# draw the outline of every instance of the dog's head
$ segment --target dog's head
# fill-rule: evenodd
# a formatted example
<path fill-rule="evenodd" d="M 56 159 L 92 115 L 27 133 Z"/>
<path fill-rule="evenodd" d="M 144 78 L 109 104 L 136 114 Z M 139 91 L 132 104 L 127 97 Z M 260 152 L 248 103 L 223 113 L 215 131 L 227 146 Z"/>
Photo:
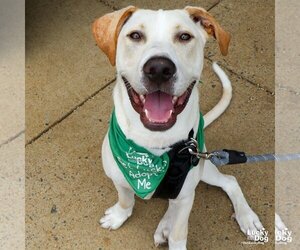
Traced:
<path fill-rule="evenodd" d="M 93 32 L 98 45 L 108 57 L 112 65 L 116 64 L 118 77 L 122 80 L 127 89 L 128 95 L 134 110 L 140 114 L 140 118 L 144 126 L 150 130 L 159 131 L 167 130 L 175 124 L 177 116 L 184 110 L 193 89 L 200 77 L 203 65 L 203 50 L 208 36 L 213 36 L 218 42 L 222 55 L 227 54 L 230 37 L 212 16 L 202 8 L 188 7 L 182 10 L 155 11 L 138 9 L 132 6 L 125 8 L 106 15 L 96 20 L 93 25 Z"/>

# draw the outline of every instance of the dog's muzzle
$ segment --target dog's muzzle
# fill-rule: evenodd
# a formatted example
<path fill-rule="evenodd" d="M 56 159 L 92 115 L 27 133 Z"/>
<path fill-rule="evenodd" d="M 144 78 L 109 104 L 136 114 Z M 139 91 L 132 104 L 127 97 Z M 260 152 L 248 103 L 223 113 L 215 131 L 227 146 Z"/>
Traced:
<path fill-rule="evenodd" d="M 176 80 L 176 73 L 177 69 L 173 61 L 168 58 L 159 56 L 150 58 L 143 66 L 144 82 L 144 86 L 147 91 L 144 95 L 135 91 L 130 83 L 124 76 L 122 77 L 128 92 L 131 103 L 136 112 L 140 113 L 140 118 L 144 126 L 150 130 L 159 131 L 163 131 L 172 127 L 176 121 L 177 115 L 183 111 L 188 101 L 196 81 L 193 81 L 182 95 L 178 96 L 173 94 L 173 85 Z"/>

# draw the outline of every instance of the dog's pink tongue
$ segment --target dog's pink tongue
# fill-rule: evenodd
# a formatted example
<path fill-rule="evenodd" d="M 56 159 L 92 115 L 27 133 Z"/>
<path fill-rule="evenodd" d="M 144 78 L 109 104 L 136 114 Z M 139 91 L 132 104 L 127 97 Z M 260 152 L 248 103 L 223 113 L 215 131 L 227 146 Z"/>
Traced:
<path fill-rule="evenodd" d="M 171 116 L 173 109 L 172 96 L 167 94 L 160 91 L 156 91 L 156 92 L 149 94 L 145 96 L 144 110 L 148 119 L 152 122 L 163 123 L 168 121 Z"/>

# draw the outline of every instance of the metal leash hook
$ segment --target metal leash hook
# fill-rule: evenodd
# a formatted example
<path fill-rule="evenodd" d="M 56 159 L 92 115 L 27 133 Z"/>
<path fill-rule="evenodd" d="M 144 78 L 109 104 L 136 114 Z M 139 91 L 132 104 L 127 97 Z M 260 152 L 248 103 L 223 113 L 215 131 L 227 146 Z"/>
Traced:
<path fill-rule="evenodd" d="M 218 167 L 226 165 L 236 164 L 251 163 L 267 161 L 283 161 L 296 160 L 300 160 L 300 153 L 283 155 L 273 154 L 249 155 L 247 155 L 243 152 L 232 150 L 225 149 L 211 152 L 200 152 L 197 140 L 192 138 L 184 144 L 187 145 L 179 151 L 179 154 L 187 149 L 192 156 L 191 161 L 192 165 L 196 166 L 201 158 L 206 160 L 210 160 L 214 165 Z"/>
<path fill-rule="evenodd" d="M 188 150 L 190 154 L 195 156 L 199 159 L 201 158 L 205 159 L 209 159 L 215 155 L 212 153 L 204 152 L 200 152 L 199 149 L 197 140 L 193 138 L 191 138 L 191 142 L 190 140 L 189 144 L 194 146 L 195 151 L 190 147 L 189 146 Z"/>
<path fill-rule="evenodd" d="M 191 155 L 196 157 L 196 160 L 192 158 L 191 160 L 193 165 L 197 165 L 197 164 L 201 158 L 206 160 L 210 159 L 215 155 L 212 153 L 204 152 L 200 152 L 199 149 L 198 141 L 196 139 L 192 138 L 191 137 L 190 141 L 189 141 L 185 143 L 186 147 L 185 147 L 178 152 L 179 154 L 185 150 L 187 149 L 188 151 Z"/>

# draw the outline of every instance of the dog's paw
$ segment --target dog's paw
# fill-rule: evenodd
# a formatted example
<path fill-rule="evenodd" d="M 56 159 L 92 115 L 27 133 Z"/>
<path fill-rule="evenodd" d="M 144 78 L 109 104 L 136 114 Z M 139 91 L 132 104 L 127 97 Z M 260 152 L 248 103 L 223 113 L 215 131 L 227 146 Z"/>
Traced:
<path fill-rule="evenodd" d="M 169 250 L 187 250 L 186 245 L 187 244 L 187 240 L 185 239 L 186 240 L 175 241 L 171 238 L 169 238 Z"/>
<path fill-rule="evenodd" d="M 275 214 L 275 239 L 277 243 L 281 242 L 286 242 L 291 235 L 288 234 L 290 233 L 288 229 L 282 220 L 280 216 L 276 213 Z"/>
<path fill-rule="evenodd" d="M 257 236 L 259 236 L 264 232 L 264 228 L 258 217 L 252 210 L 250 207 L 249 207 L 242 209 L 237 213 L 232 216 L 235 218 L 239 225 L 242 232 L 246 235 L 249 240 L 258 240 L 261 238 Z"/>
<path fill-rule="evenodd" d="M 277 231 L 283 230 L 287 230 L 287 228 L 283 221 L 282 221 L 280 217 L 276 212 L 275 215 L 275 230 L 279 230 Z"/>
<path fill-rule="evenodd" d="M 168 225 L 168 221 L 167 216 L 164 216 L 161 220 L 155 232 L 154 237 L 154 242 L 156 247 L 167 244 L 169 235 L 170 233 L 170 229 Z"/>
<path fill-rule="evenodd" d="M 167 244 L 169 235 L 169 230 L 167 229 L 164 229 L 160 230 L 156 230 L 156 231 L 154 235 L 154 242 L 156 247 L 160 247 L 159 246 Z"/>
<path fill-rule="evenodd" d="M 123 209 L 119 204 L 120 203 L 116 203 L 113 207 L 110 208 L 105 211 L 105 215 L 100 219 L 100 225 L 104 228 L 111 230 L 111 229 L 114 230 L 119 228 L 127 219 L 127 218 L 131 216 L 133 208 L 133 206 L 127 209 Z"/>

